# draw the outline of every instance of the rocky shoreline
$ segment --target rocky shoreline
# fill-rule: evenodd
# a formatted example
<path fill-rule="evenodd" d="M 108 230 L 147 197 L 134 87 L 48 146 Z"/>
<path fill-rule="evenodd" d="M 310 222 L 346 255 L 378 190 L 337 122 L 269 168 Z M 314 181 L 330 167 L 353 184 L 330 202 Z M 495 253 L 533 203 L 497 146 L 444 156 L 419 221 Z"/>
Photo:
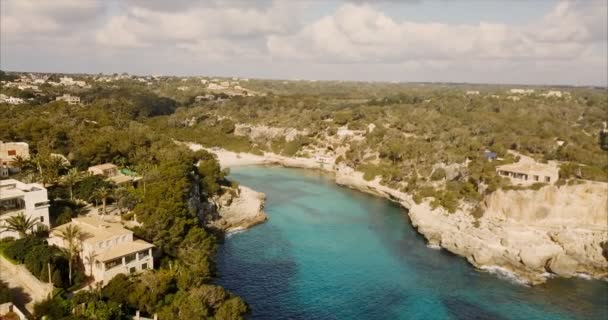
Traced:
<path fill-rule="evenodd" d="M 585 278 L 608 279 L 608 184 L 592 182 L 558 187 L 549 185 L 539 190 L 499 191 L 487 196 L 483 203 L 484 213 L 478 220 L 468 213 L 472 208 L 462 208 L 454 213 L 449 213 L 441 208 L 432 209 L 428 200 L 416 205 L 411 195 L 381 185 L 379 180 L 365 181 L 362 173 L 343 165 L 334 166 L 308 158 L 291 158 L 268 153 L 263 156 L 248 154 L 240 154 L 216 148 L 206 150 L 216 154 L 222 167 L 230 167 L 248 165 L 273 165 L 320 170 L 331 174 L 337 184 L 352 188 L 397 202 L 407 209 L 412 225 L 427 239 L 429 246 L 438 246 L 464 258 L 475 267 L 489 272 L 508 274 L 525 284 L 536 285 L 556 276 L 565 277 L 580 276 Z M 194 150 L 202 148 L 199 144 L 187 144 Z M 227 224 L 234 227 L 239 223 Z M 248 218 L 242 225 L 248 225 Z"/>
<path fill-rule="evenodd" d="M 225 233 L 229 233 L 250 228 L 267 220 L 269 216 L 264 212 L 265 194 L 244 186 L 240 186 L 236 189 L 227 190 L 222 196 L 213 199 L 216 208 L 206 215 L 205 225 L 210 228 Z"/>

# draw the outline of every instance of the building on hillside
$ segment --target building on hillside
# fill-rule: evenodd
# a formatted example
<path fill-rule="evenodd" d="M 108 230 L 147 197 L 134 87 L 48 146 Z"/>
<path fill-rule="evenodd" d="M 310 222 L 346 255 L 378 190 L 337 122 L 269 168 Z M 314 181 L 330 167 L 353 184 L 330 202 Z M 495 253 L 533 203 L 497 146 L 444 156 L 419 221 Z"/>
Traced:
<path fill-rule="evenodd" d="M 509 178 L 513 184 L 526 185 L 537 183 L 555 183 L 559 178 L 559 169 L 557 166 L 550 164 L 545 164 L 534 162 L 519 162 L 517 163 L 502 165 L 496 167 L 496 171 L 500 176 Z"/>
<path fill-rule="evenodd" d="M 69 86 L 71 85 L 75 85 L 74 80 L 70 77 L 61 77 L 59 82 L 60 84 Z"/>
<path fill-rule="evenodd" d="M 21 168 L 16 167 L 14 161 L 19 157 L 26 159 L 30 159 L 29 146 L 26 142 L 4 142 L 0 141 L 0 166 L 7 166 L 8 168 L 18 172 Z"/>
<path fill-rule="evenodd" d="M 550 90 L 545 93 L 541 94 L 541 96 L 549 98 L 550 97 L 561 98 L 565 96 L 569 96 L 571 94 L 568 92 L 564 92 L 556 90 Z"/>
<path fill-rule="evenodd" d="M 50 229 L 49 216 L 49 202 L 46 189 L 42 185 L 34 183 L 27 184 L 14 179 L 8 179 L 6 180 L 0 180 L 0 238 L 9 237 L 19 237 L 18 233 L 10 231 L 6 231 L 1 227 L 5 226 L 5 220 L 10 217 L 22 214 L 31 219 L 37 223 L 37 229 L 41 224 Z"/>
<path fill-rule="evenodd" d="M 79 104 L 80 102 L 80 98 L 76 96 L 73 96 L 69 94 L 63 94 L 62 96 L 56 97 L 56 101 L 65 101 L 69 104 L 72 105 Z"/>
<path fill-rule="evenodd" d="M 24 102 L 25 101 L 21 98 L 9 96 L 6 97 L 0 101 L 0 103 L 4 102 L 5 103 L 15 105 L 23 104 Z"/>
<path fill-rule="evenodd" d="M 466 95 L 478 95 L 481 93 L 478 91 L 466 91 Z"/>
<path fill-rule="evenodd" d="M 125 169 L 119 170 L 117 166 L 110 163 L 103 164 L 89 167 L 87 171 L 91 174 L 94 175 L 104 176 L 108 180 L 112 181 L 118 185 L 128 183 L 134 183 L 141 178 L 135 172 Z"/>
<path fill-rule="evenodd" d="M 207 87 L 208 89 L 213 90 L 222 90 L 227 88 L 227 86 L 219 85 L 215 83 L 209 83 Z"/>
<path fill-rule="evenodd" d="M 118 167 L 115 165 L 110 163 L 107 163 L 103 164 L 89 167 L 87 171 L 93 175 L 99 175 L 103 176 L 107 178 L 110 178 L 115 176 L 118 175 Z"/>
<path fill-rule="evenodd" d="M 515 89 L 511 89 L 508 91 L 512 94 L 532 94 L 536 91 L 533 89 L 523 89 L 513 88 Z"/>
<path fill-rule="evenodd" d="M 145 241 L 134 238 L 133 232 L 123 227 L 120 223 L 104 221 L 102 217 L 74 217 L 71 222 L 53 229 L 48 240 L 49 245 L 55 245 L 65 248 L 69 244 L 59 235 L 70 225 L 76 227 L 82 232 L 80 256 L 85 266 L 85 273 L 94 278 L 97 283 L 107 284 L 113 277 L 119 274 L 130 274 L 153 269 L 153 245 Z"/>

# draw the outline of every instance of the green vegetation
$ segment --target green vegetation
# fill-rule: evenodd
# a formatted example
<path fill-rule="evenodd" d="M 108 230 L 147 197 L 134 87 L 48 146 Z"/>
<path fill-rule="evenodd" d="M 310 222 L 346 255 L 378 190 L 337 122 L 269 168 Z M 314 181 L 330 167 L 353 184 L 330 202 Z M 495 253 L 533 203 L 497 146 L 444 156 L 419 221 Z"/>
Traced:
<path fill-rule="evenodd" d="M 60 291 L 48 300 L 36 306 L 34 315 L 38 318 L 45 315 L 50 319 L 129 319 L 138 309 L 144 314 L 170 314 L 172 310 L 184 310 L 184 314 L 171 316 L 176 319 L 240 319 L 248 310 L 243 301 L 221 288 L 210 284 L 215 275 L 214 258 L 217 248 L 217 238 L 202 226 L 202 205 L 232 185 L 212 155 L 204 151 L 194 152 L 173 142 L 172 137 L 154 128 L 155 117 L 171 113 L 181 104 L 178 100 L 159 95 L 144 87 L 126 82 L 124 87 L 114 88 L 102 84 L 79 93 L 87 107 L 54 102 L 44 104 L 12 106 L 0 103 L 0 141 L 24 141 L 30 144 L 31 160 L 21 159 L 24 170 L 14 178 L 26 181 L 39 181 L 46 184 L 50 194 L 52 222 L 60 224 L 79 214 L 82 206 L 75 201 L 104 204 L 114 203 L 129 214 L 136 214 L 141 226 L 134 230 L 137 236 L 156 245 L 161 256 L 155 270 L 123 278 L 126 289 L 132 291 L 131 298 L 117 301 L 114 295 L 102 293 L 72 295 L 65 291 Z M 40 243 L 37 237 L 26 231 L 28 237 L 2 245 L 4 255 L 25 266 L 42 281 L 49 281 L 47 261 L 51 261 L 51 281 L 59 288 L 70 290 L 85 282 L 83 260 L 78 256 L 78 231 L 65 236 L 66 241 L 73 243 L 66 251 Z M 137 188 L 118 187 L 100 178 L 75 174 L 89 166 L 109 162 L 137 172 L 143 176 Z M 64 154 L 71 163 L 71 167 L 57 160 L 50 153 Z M 230 133 L 230 126 L 225 123 L 217 130 L 224 135 Z M 200 298 L 196 307 L 186 308 L 193 298 Z M 54 94 L 50 87 L 45 93 Z"/>

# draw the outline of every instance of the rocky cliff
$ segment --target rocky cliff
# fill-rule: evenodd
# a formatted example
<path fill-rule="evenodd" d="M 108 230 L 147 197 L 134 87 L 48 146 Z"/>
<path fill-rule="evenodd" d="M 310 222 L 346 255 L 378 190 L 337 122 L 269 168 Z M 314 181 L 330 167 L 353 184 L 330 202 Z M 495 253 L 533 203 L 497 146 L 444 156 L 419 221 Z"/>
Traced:
<path fill-rule="evenodd" d="M 588 182 L 578 185 L 557 187 L 549 186 L 536 190 L 498 191 L 486 197 L 483 204 L 484 214 L 478 221 L 470 215 L 462 211 L 450 214 L 440 209 L 431 209 L 427 204 L 415 205 L 410 208 L 409 214 L 413 224 L 428 240 L 430 244 L 438 245 L 454 253 L 465 257 L 469 262 L 478 267 L 499 267 L 512 273 L 532 284 L 543 282 L 553 274 L 568 278 L 578 274 L 585 274 L 595 278 L 608 278 L 608 261 L 603 248 L 608 238 L 608 184 Z"/>
<path fill-rule="evenodd" d="M 226 192 L 221 196 L 214 199 L 215 209 L 206 215 L 205 223 L 208 227 L 225 232 L 230 232 L 249 228 L 255 225 L 263 222 L 267 219 L 267 215 L 264 211 L 265 195 L 261 193 L 240 185 L 236 192 Z"/>

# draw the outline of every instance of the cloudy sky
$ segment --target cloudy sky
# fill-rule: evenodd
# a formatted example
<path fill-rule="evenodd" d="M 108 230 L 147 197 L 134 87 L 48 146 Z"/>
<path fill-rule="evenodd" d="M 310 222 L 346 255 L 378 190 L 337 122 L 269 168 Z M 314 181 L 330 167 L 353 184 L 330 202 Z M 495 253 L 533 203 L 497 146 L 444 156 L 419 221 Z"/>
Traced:
<path fill-rule="evenodd" d="M 142 74 L 238 76 L 289 79 L 332 79 L 355 80 L 604 85 L 608 82 L 607 2 L 603 0 L 568 1 L 538 0 L 437 0 L 367 1 L 363 0 L 325 1 L 320 0 L 272 1 L 243 0 L 239 1 L 74 0 L 0 0 L 0 68 L 4 70 L 25 71 L 106 73 L 123 72 Z"/>

